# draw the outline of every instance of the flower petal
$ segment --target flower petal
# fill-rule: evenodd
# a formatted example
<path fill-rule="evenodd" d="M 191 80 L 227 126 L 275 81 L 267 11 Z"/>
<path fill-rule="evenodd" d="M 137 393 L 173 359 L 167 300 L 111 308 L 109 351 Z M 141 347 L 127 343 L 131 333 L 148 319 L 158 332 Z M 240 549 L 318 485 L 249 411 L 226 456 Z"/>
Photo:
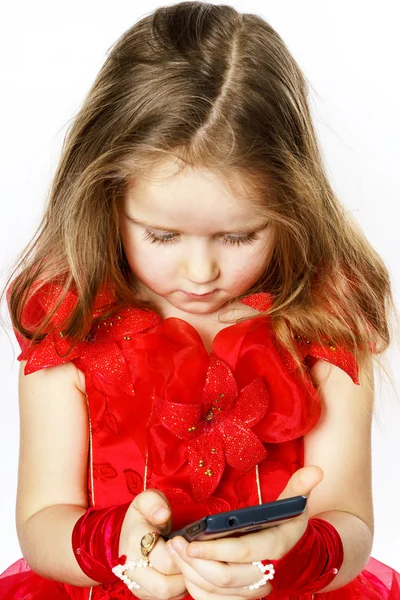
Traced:
<path fill-rule="evenodd" d="M 155 397 L 153 403 L 154 408 L 162 424 L 170 431 L 182 439 L 190 439 L 195 431 L 201 415 L 201 404 L 182 404 L 173 402 L 169 402 L 157 397 Z"/>
<path fill-rule="evenodd" d="M 222 422 L 219 426 L 223 440 L 225 449 L 225 455 L 227 463 L 234 468 L 242 471 L 246 471 L 252 468 L 267 456 L 267 452 L 263 444 L 253 432 L 244 427 L 242 423 L 238 420 L 232 420 L 229 418 Z"/>
<path fill-rule="evenodd" d="M 237 419 L 249 428 L 253 427 L 265 414 L 269 405 L 269 393 L 263 378 L 262 377 L 258 377 L 242 389 L 236 402 L 234 407 L 228 417 L 234 420 Z"/>
<path fill-rule="evenodd" d="M 196 501 L 201 501 L 209 497 L 215 490 L 222 476 L 225 466 L 225 459 L 222 440 L 218 428 L 213 426 L 203 431 L 201 435 L 189 441 L 188 448 L 188 459 L 190 478 L 193 491 L 193 496 Z"/>
<path fill-rule="evenodd" d="M 232 373 L 227 364 L 217 358 L 215 355 L 211 354 L 206 379 L 201 398 L 203 406 L 206 411 L 214 406 L 223 410 L 228 410 L 231 406 L 238 393 L 237 385 Z"/>

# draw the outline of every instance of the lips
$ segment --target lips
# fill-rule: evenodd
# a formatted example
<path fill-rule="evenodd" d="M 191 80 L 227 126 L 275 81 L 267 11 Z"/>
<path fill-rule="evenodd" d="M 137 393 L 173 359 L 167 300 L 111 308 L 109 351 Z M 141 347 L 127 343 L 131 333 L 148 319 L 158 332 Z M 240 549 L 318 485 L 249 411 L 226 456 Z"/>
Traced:
<path fill-rule="evenodd" d="M 192 298 L 199 298 L 197 299 L 205 298 L 213 294 L 218 290 L 213 290 L 213 291 L 203 294 L 197 294 L 189 292 L 183 291 L 184 294 Z"/>

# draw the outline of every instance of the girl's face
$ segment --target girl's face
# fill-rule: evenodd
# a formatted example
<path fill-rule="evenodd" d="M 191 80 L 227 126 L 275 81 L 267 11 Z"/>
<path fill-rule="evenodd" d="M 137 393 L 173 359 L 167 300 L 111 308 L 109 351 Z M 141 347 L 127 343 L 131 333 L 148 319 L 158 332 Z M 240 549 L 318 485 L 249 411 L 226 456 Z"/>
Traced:
<path fill-rule="evenodd" d="M 217 176 L 210 171 L 186 168 L 182 173 L 174 174 L 174 163 L 165 163 L 152 169 L 148 176 L 131 186 L 119 207 L 119 219 L 123 245 L 129 265 L 138 280 L 141 298 L 153 301 L 163 317 L 173 314 L 182 318 L 197 315 L 208 315 L 216 313 L 232 298 L 244 292 L 256 282 L 266 267 L 272 250 L 272 233 L 265 218 L 257 214 L 250 198 L 244 201 L 232 196 Z M 167 174 L 174 176 L 164 181 L 156 181 Z"/>

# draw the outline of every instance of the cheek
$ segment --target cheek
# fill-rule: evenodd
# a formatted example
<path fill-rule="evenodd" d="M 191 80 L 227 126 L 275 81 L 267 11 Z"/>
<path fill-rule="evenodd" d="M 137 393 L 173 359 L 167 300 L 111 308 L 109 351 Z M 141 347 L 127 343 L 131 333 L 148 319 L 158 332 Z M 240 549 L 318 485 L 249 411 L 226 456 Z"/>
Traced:
<path fill-rule="evenodd" d="M 259 243 L 252 248 L 252 252 L 249 258 L 249 263 L 253 264 L 254 271 L 260 274 L 265 271 L 271 259 L 274 243 L 274 239 L 273 235 L 271 231 L 265 231 L 263 237 L 259 241 Z"/>
<path fill-rule="evenodd" d="M 159 278 L 161 273 L 165 273 L 171 270 L 171 260 L 168 252 L 164 251 L 162 246 L 153 245 L 142 239 L 140 235 L 127 235 L 122 234 L 123 245 L 128 262 L 133 272 L 140 276 L 144 274 L 148 278 Z"/>
<path fill-rule="evenodd" d="M 251 276 L 253 275 L 260 274 L 265 268 L 268 261 L 264 246 L 253 247 L 238 253 L 238 254 L 233 261 L 231 256 L 230 260 L 226 262 L 226 266 L 227 270 L 234 274 Z"/>

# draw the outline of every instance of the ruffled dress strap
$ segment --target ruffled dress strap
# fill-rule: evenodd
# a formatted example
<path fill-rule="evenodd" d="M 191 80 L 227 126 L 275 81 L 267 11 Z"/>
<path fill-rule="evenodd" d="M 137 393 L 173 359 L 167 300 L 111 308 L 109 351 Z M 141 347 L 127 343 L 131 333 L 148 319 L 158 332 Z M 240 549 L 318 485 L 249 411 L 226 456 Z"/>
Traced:
<path fill-rule="evenodd" d="M 162 318 L 156 313 L 133 307 L 125 307 L 112 317 L 99 322 L 93 326 L 88 336 L 76 344 L 70 350 L 71 343 L 61 330 L 65 320 L 74 308 L 78 300 L 76 295 L 69 290 L 50 322 L 47 335 L 39 342 L 33 342 L 25 338 L 14 328 L 14 332 L 21 349 L 17 359 L 27 361 L 24 370 L 25 376 L 41 369 L 73 361 L 82 370 L 96 370 L 106 379 L 111 381 L 130 394 L 134 394 L 131 378 L 126 362 L 117 342 L 125 336 L 130 336 L 159 324 Z M 46 315 L 56 306 L 62 292 L 62 287 L 53 283 L 46 283 L 35 291 L 26 303 L 22 316 L 22 325 L 32 331 L 41 323 Z M 103 287 L 97 295 L 91 319 L 98 318 L 113 301 L 113 296 L 109 288 Z"/>
<path fill-rule="evenodd" d="M 24 307 L 21 318 L 22 324 L 28 330 L 33 331 L 42 323 L 45 318 L 56 306 L 64 289 L 59 285 L 50 282 L 42 285 L 37 284 L 33 286 L 29 297 Z M 61 328 L 65 320 L 76 306 L 78 299 L 74 293 L 68 291 L 60 306 L 53 316 L 48 327 L 49 333 L 44 339 L 51 338 L 58 345 L 63 335 Z M 32 354 L 34 354 L 42 342 L 33 342 L 23 336 L 14 328 L 14 333 L 21 349 L 21 352 L 17 359 L 30 361 Z M 97 296 L 93 313 L 93 318 L 100 314 L 102 307 L 112 302 L 113 298 L 111 293 L 108 289 L 104 288 Z M 55 365 L 59 362 L 65 362 L 62 357 L 57 357 L 62 360 L 55 359 Z M 7 291 L 7 297 L 9 301 L 12 284 Z M 57 336 L 53 335 L 57 332 Z"/>
<path fill-rule="evenodd" d="M 307 339 L 299 335 L 295 335 L 304 362 L 310 367 L 319 360 L 324 360 L 338 367 L 348 374 L 355 384 L 359 384 L 359 374 L 357 361 L 353 353 L 341 346 L 334 345 L 329 339 L 324 340 L 323 344 Z"/>
<path fill-rule="evenodd" d="M 296 333 L 295 338 L 297 342 L 298 349 L 304 362 L 310 367 L 321 359 L 339 367 L 351 377 L 354 383 L 359 384 L 358 373 L 358 365 L 353 353 L 343 347 L 335 346 L 329 339 L 325 339 L 323 344 L 314 341 Z M 242 299 L 241 302 L 261 312 L 267 311 L 273 303 L 273 297 L 270 293 L 260 292 L 248 296 Z M 294 371 L 297 366 L 292 356 L 284 349 L 280 347 L 280 354 L 290 371 Z"/>
<path fill-rule="evenodd" d="M 354 354 L 343 346 L 335 345 L 328 339 L 324 340 L 324 343 L 320 343 L 307 339 L 300 335 L 296 334 L 295 338 L 298 350 L 303 362 L 310 368 L 319 360 L 323 360 L 338 367 L 349 375 L 355 384 L 359 385 L 359 370 L 357 361 Z M 289 372 L 295 372 L 298 367 L 293 357 L 286 348 L 278 344 L 278 351 Z"/>

